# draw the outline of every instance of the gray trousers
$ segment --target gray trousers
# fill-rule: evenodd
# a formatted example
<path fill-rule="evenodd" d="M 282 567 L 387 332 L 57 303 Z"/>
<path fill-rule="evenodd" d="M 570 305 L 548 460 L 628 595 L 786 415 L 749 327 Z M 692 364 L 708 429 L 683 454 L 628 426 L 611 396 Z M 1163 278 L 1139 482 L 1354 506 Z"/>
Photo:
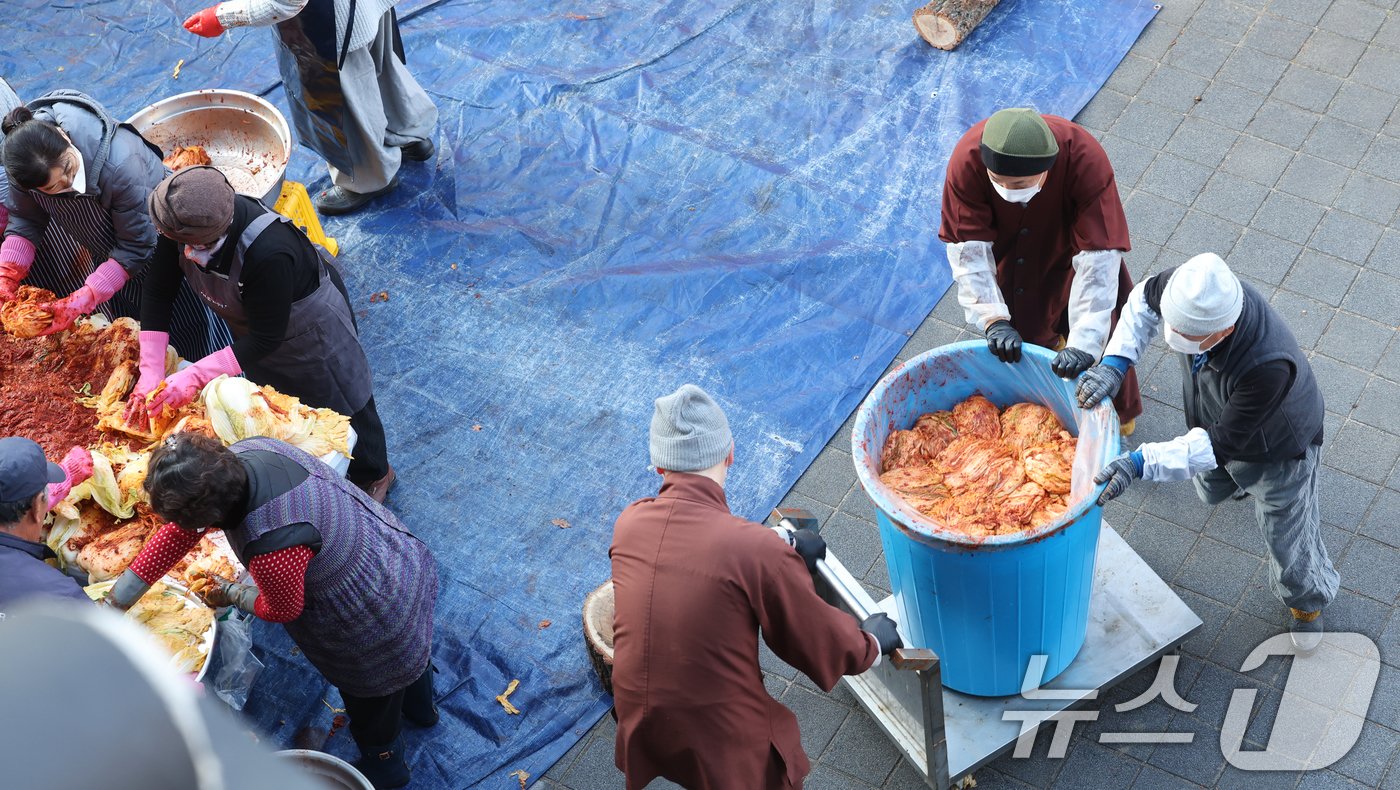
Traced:
<path fill-rule="evenodd" d="M 393 24 L 390 12 L 380 19 L 378 33 L 368 46 L 347 53 L 339 75 L 346 111 L 344 133 L 354 167 L 351 173 L 329 166 L 332 183 L 346 190 L 358 193 L 372 192 L 386 187 L 401 166 L 400 146 L 429 138 L 437 127 L 438 112 L 431 100 L 393 51 Z"/>
<path fill-rule="evenodd" d="M 1321 535 L 1317 483 L 1320 448 L 1311 444 L 1303 459 L 1277 462 L 1254 462 L 1232 461 L 1221 467 L 1195 476 L 1193 482 L 1200 498 L 1208 504 L 1217 504 L 1229 498 L 1238 488 L 1247 492 L 1254 498 L 1256 519 L 1268 549 L 1269 580 L 1272 593 L 1289 607 L 1305 612 L 1319 611 L 1336 596 L 1340 577 L 1331 562 Z"/>

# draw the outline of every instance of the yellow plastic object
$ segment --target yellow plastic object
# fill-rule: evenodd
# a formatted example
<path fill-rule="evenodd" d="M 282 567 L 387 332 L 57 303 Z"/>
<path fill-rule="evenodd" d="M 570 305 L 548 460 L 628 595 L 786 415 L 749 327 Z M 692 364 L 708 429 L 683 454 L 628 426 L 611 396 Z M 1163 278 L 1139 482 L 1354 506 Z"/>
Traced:
<path fill-rule="evenodd" d="M 309 195 L 304 185 L 298 182 L 287 180 L 283 184 L 278 198 L 273 209 L 288 218 L 306 233 L 310 240 L 323 247 L 333 255 L 338 255 L 338 245 L 335 239 L 325 235 Z"/>

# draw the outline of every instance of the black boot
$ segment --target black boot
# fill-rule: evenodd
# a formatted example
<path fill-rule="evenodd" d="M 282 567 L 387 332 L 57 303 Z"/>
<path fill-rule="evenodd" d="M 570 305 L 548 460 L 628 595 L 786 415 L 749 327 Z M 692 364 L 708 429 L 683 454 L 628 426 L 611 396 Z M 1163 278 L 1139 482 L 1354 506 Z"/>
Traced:
<path fill-rule="evenodd" d="M 402 713 L 405 720 L 420 727 L 433 727 L 439 720 L 439 712 L 434 702 L 433 677 L 436 668 L 430 664 L 420 678 L 406 688 L 404 693 Z"/>
<path fill-rule="evenodd" d="M 410 780 L 410 770 L 403 756 L 404 743 L 401 735 L 391 743 L 381 746 L 360 745 L 362 757 L 352 765 L 369 780 L 377 790 L 406 787 Z"/>

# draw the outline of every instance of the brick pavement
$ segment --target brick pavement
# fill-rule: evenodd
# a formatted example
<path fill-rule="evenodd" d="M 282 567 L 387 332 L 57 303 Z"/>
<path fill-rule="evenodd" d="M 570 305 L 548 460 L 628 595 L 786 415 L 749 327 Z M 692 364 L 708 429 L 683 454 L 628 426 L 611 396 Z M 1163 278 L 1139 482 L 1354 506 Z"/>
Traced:
<path fill-rule="evenodd" d="M 1251 687 L 1261 690 L 1252 736 L 1267 732 L 1285 675 L 1278 658 L 1246 676 L 1237 671 L 1243 656 L 1267 636 L 1285 631 L 1288 613 L 1266 590 L 1263 546 L 1248 502 L 1203 506 L 1187 484 L 1139 484 L 1106 508 L 1106 518 L 1206 623 L 1185 645 L 1177 689 L 1201 707 L 1189 715 L 1157 703 L 1129 714 L 1106 713 L 1091 727 L 1080 727 L 1065 759 L 1045 758 L 1049 737 L 1042 732 L 1031 759 L 1002 758 L 976 774 L 978 788 L 1400 787 L 1400 456 L 1400 223 L 1400 14 L 1394 0 L 1168 0 L 1105 86 L 1076 119 L 1099 136 L 1114 163 L 1134 242 L 1127 265 L 1137 279 L 1207 250 L 1220 254 L 1284 314 L 1311 358 L 1328 404 L 1321 488 L 1325 541 L 1342 577 L 1342 592 L 1327 612 L 1329 629 L 1363 632 L 1380 644 L 1384 666 L 1361 739 L 1346 757 L 1322 772 L 1246 774 L 1226 765 L 1217 742 L 1229 689 Z M 843 687 L 824 695 L 765 650 L 768 690 L 796 711 L 814 767 L 807 788 L 918 788 L 924 786 Z M 819 514 L 829 545 L 879 598 L 889 592 L 871 507 L 855 482 L 847 421 L 784 501 Z M 1131 442 L 1164 440 L 1184 431 L 1176 360 L 1163 361 L 1160 343 L 1140 364 L 1147 409 Z M 606 717 L 546 775 L 541 787 L 594 790 L 623 786 L 612 765 L 613 721 Z M 899 361 L 970 335 L 951 290 L 900 352 Z M 1191 745 L 1100 745 L 1095 734 L 1108 728 L 1196 732 Z M 1156 668 L 1150 667 L 1107 695 L 1119 703 L 1147 686 Z"/>

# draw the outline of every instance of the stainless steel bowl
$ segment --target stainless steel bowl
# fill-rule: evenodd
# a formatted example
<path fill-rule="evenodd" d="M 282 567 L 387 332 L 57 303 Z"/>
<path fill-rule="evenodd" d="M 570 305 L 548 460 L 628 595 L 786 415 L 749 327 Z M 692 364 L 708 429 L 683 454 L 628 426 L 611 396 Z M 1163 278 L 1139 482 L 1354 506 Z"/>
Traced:
<path fill-rule="evenodd" d="M 322 780 L 330 790 L 374 790 L 373 786 L 361 773 L 348 763 L 334 756 L 317 751 L 302 749 L 277 751 L 276 755 L 297 765 L 304 773 Z"/>
<path fill-rule="evenodd" d="M 178 146 L 198 145 L 203 147 L 216 167 L 225 173 L 233 187 L 240 193 L 262 199 L 271 205 L 279 195 L 291 149 L 291 134 L 285 118 L 272 104 L 253 94 L 229 89 L 208 89 L 179 94 L 153 103 L 129 118 L 127 122 L 167 155 Z"/>

